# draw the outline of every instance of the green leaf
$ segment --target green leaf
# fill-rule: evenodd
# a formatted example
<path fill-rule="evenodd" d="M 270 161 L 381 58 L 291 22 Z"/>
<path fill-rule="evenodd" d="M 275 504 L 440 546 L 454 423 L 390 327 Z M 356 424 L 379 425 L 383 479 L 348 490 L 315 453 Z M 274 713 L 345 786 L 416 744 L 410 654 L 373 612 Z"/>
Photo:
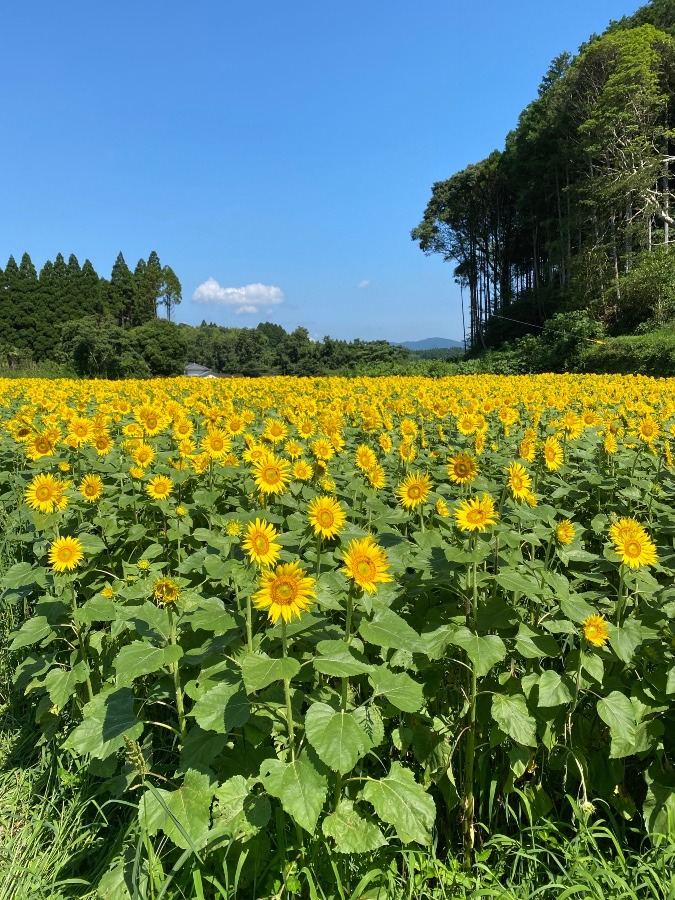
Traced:
<path fill-rule="evenodd" d="M 184 613 L 184 617 L 194 631 L 201 630 L 212 632 L 217 636 L 223 635 L 232 630 L 238 628 L 237 623 L 231 613 L 226 610 L 223 601 L 214 597 L 209 598 L 200 598 L 199 604 L 197 608 Z"/>
<path fill-rule="evenodd" d="M 269 794 L 279 799 L 285 811 L 303 828 L 311 834 L 314 834 L 320 813 L 326 798 L 328 786 L 325 776 L 319 772 L 312 762 L 307 753 L 303 752 L 295 761 L 288 763 L 273 759 L 263 761 L 260 770 L 260 775 L 263 785 Z"/>
<path fill-rule="evenodd" d="M 519 595 L 521 594 L 529 598 L 541 595 L 541 588 L 538 581 L 532 578 L 512 570 L 506 570 L 494 576 L 498 584 L 506 590 L 510 592 L 514 592 Z"/>
<path fill-rule="evenodd" d="M 242 725 L 248 720 L 251 710 L 250 703 L 241 683 L 237 682 L 222 681 L 205 692 L 196 702 L 193 707 L 192 712 L 198 725 L 204 730 L 227 734 L 234 728 Z"/>
<path fill-rule="evenodd" d="M 614 691 L 597 702 L 597 710 L 599 717 L 609 726 L 611 739 L 610 758 L 621 758 L 651 749 L 656 739 L 663 731 L 663 724 L 658 721 L 643 721 L 644 708 L 636 699 L 630 699 L 618 691 Z"/>
<path fill-rule="evenodd" d="M 34 568 L 29 562 L 21 562 L 13 564 L 3 576 L 0 583 L 4 589 L 17 589 L 23 587 L 27 587 L 36 584 L 44 587 L 46 584 L 46 579 L 45 570 L 41 568 Z"/>
<path fill-rule="evenodd" d="M 560 606 L 563 613 L 566 617 L 577 624 L 581 624 L 587 618 L 592 615 L 597 615 L 597 610 L 591 606 L 582 599 L 578 597 L 561 598 Z"/>
<path fill-rule="evenodd" d="M 97 536 L 87 532 L 82 532 L 77 536 L 83 548 L 85 557 L 92 557 L 97 556 L 106 550 L 106 546 L 103 540 Z"/>
<path fill-rule="evenodd" d="M 306 713 L 305 724 L 305 732 L 309 743 L 313 746 L 321 760 L 332 769 L 344 774 L 352 770 L 357 761 L 369 751 L 368 737 L 350 712 L 336 711 L 326 703 L 314 702 Z"/>
<path fill-rule="evenodd" d="M 144 794 L 140 801 L 138 815 L 140 824 L 152 837 L 161 829 L 176 846 L 184 850 L 199 849 L 208 832 L 210 823 L 210 808 L 214 793 L 209 775 L 191 768 L 186 774 L 183 784 L 178 790 L 170 791 L 153 787 Z"/>
<path fill-rule="evenodd" d="M 15 635 L 10 645 L 9 650 L 15 650 L 20 649 L 40 642 L 48 638 L 56 636 L 50 624 L 45 616 L 32 616 L 23 623 L 21 627 Z"/>
<path fill-rule="evenodd" d="M 626 664 L 630 664 L 636 649 L 640 646 L 643 641 L 642 627 L 639 622 L 628 618 L 620 628 L 608 622 L 607 627 L 610 645 L 619 659 Z"/>
<path fill-rule="evenodd" d="M 377 747 L 384 741 L 385 733 L 382 717 L 376 705 L 372 704 L 368 704 L 356 708 L 353 712 L 354 717 L 366 735 L 369 743 L 369 750 Z"/>
<path fill-rule="evenodd" d="M 68 702 L 73 696 L 77 685 L 85 682 L 90 669 L 84 661 L 80 661 L 70 670 L 55 667 L 50 670 L 45 678 L 44 685 L 51 701 L 59 710 L 65 707 Z"/>
<path fill-rule="evenodd" d="M 516 649 L 519 654 L 527 659 L 531 659 L 540 658 L 545 656 L 552 657 L 556 657 L 560 655 L 561 650 L 557 641 L 552 637 L 532 628 L 521 621 L 516 638 Z"/>
<path fill-rule="evenodd" d="M 113 665 L 119 685 L 130 685 L 136 678 L 157 672 L 166 666 L 177 661 L 183 654 L 182 648 L 174 643 L 162 648 L 156 647 L 146 641 L 135 641 L 121 649 L 114 661 Z"/>
<path fill-rule="evenodd" d="M 518 694 L 494 694 L 492 701 L 492 716 L 502 730 L 518 743 L 525 746 L 536 746 L 536 723 L 534 719 L 529 713 L 524 697 Z"/>
<path fill-rule="evenodd" d="M 299 672 L 302 667 L 297 660 L 291 657 L 281 658 L 271 658 L 265 654 L 250 653 L 243 657 L 242 668 L 242 675 L 247 694 L 263 689 L 275 681 L 294 678 Z"/>
<path fill-rule="evenodd" d="M 494 665 L 506 658 L 506 648 L 501 638 L 495 635 L 480 636 L 470 631 L 466 626 L 462 626 L 449 638 L 452 643 L 464 649 L 474 666 L 479 677 L 487 674 Z"/>
<path fill-rule="evenodd" d="M 250 792 L 247 780 L 240 774 L 229 779 L 219 786 L 215 793 L 215 802 L 213 811 L 214 829 L 223 829 L 231 840 L 246 840 L 267 825 L 271 816 L 271 807 L 267 797 L 254 795 Z"/>
<path fill-rule="evenodd" d="M 363 619 L 359 627 L 359 631 L 364 640 L 376 646 L 385 648 L 404 649 L 414 652 L 424 652 L 424 644 L 420 636 L 404 619 L 389 608 L 379 602 L 373 601 L 373 616 L 371 620 Z"/>
<path fill-rule="evenodd" d="M 130 686 L 120 688 L 105 688 L 89 702 L 85 706 L 83 712 L 83 720 L 71 733 L 64 744 L 64 748 L 72 750 L 79 755 L 90 754 L 95 758 L 104 759 L 116 752 L 125 744 L 125 738 L 136 741 L 143 732 L 143 725 L 133 713 L 134 696 Z"/>
<path fill-rule="evenodd" d="M 552 670 L 546 670 L 539 677 L 538 682 L 539 694 L 538 707 L 545 708 L 559 706 L 571 702 L 573 696 L 574 686 L 571 680 L 567 677 L 562 677 L 556 672 Z"/>
<path fill-rule="evenodd" d="M 89 625 L 95 622 L 111 622 L 115 620 L 117 616 L 115 604 L 112 599 L 101 596 L 95 596 L 87 601 L 75 611 L 74 616 L 76 622 L 85 625 Z"/>
<path fill-rule="evenodd" d="M 317 647 L 318 655 L 313 658 L 313 665 L 318 672 L 326 675 L 338 677 L 350 677 L 372 671 L 373 666 L 368 663 L 363 655 L 348 647 L 343 640 L 326 640 L 318 643 Z"/>
<path fill-rule="evenodd" d="M 422 686 L 411 678 L 407 673 L 392 673 L 386 666 L 380 666 L 369 676 L 374 689 L 374 697 L 383 696 L 395 707 L 405 712 L 413 713 L 421 709 L 424 704 L 423 691 Z"/>
<path fill-rule="evenodd" d="M 323 834 L 335 840 L 335 850 L 340 853 L 356 853 L 371 852 L 376 850 L 387 843 L 379 827 L 360 815 L 355 809 L 352 801 L 343 798 L 338 805 L 334 812 L 325 817 L 322 824 Z"/>
<path fill-rule="evenodd" d="M 359 796 L 371 803 L 380 819 L 394 826 L 400 840 L 404 843 L 415 841 L 421 844 L 429 844 L 436 813 L 434 801 L 415 780 L 411 771 L 402 767 L 399 762 L 393 762 L 389 774 L 382 780 L 369 779 Z"/>

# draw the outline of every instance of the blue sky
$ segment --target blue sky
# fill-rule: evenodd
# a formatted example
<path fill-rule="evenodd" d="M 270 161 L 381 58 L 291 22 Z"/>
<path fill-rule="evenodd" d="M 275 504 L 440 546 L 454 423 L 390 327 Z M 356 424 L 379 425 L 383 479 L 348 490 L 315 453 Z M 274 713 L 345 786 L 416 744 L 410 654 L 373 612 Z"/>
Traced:
<path fill-rule="evenodd" d="M 536 0 L 413 3 L 400 0 L 300 0 L 244 2 L 225 0 L 118 0 L 114 2 L 11 3 L 3 10 L 2 95 L 0 262 L 28 251 L 38 269 L 59 252 L 87 259 L 106 278 L 120 249 L 131 268 L 154 248 L 182 281 L 183 301 L 174 318 L 196 325 L 203 319 L 227 326 L 251 326 L 271 320 L 290 330 L 302 324 L 313 337 L 414 340 L 432 336 L 462 338 L 461 304 L 450 264 L 423 255 L 408 235 L 421 218 L 433 183 L 503 147 L 505 136 L 532 98 L 552 58 L 564 50 L 575 52 L 583 40 L 641 4 L 624 0 L 569 0 L 565 4 Z"/>

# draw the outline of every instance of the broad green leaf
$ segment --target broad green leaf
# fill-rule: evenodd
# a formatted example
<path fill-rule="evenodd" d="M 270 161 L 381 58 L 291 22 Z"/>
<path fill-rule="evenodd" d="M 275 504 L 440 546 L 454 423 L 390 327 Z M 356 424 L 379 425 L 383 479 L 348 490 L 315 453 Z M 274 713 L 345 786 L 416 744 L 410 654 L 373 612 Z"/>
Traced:
<path fill-rule="evenodd" d="M 620 628 L 608 622 L 607 627 L 610 645 L 619 659 L 626 664 L 630 664 L 636 649 L 640 646 L 643 640 L 642 628 L 639 622 L 628 618 Z"/>
<path fill-rule="evenodd" d="M 86 681 L 89 669 L 85 661 L 80 661 L 70 670 L 57 667 L 51 669 L 45 678 L 44 685 L 49 695 L 51 701 L 59 710 L 65 707 L 68 702 L 73 696 L 77 685 Z"/>
<path fill-rule="evenodd" d="M 413 713 L 421 709 L 424 704 L 423 691 L 422 686 L 411 678 L 407 673 L 394 673 L 384 666 L 380 666 L 369 676 L 374 689 L 374 697 L 383 696 L 395 707 L 405 712 Z"/>
<path fill-rule="evenodd" d="M 338 677 L 350 677 L 372 671 L 373 666 L 368 663 L 363 655 L 348 647 L 343 640 L 326 640 L 318 643 L 317 647 L 318 655 L 313 658 L 313 665 L 318 672 L 326 675 Z"/>
<path fill-rule="evenodd" d="M 248 720 L 251 711 L 250 703 L 241 683 L 236 682 L 222 681 L 207 691 L 195 702 L 192 712 L 198 725 L 204 730 L 227 734 L 234 728 L 242 725 Z"/>
<path fill-rule="evenodd" d="M 666 686 L 665 691 L 666 695 L 670 695 L 675 694 L 675 666 L 672 666 L 669 670 L 667 675 Z"/>
<path fill-rule="evenodd" d="M 23 587 L 27 587 L 36 584 L 43 587 L 46 585 L 46 574 L 44 569 L 40 568 L 34 568 L 29 562 L 21 562 L 13 564 L 9 569 L 2 577 L 0 584 L 4 589 L 17 589 Z"/>
<path fill-rule="evenodd" d="M 145 638 L 157 643 L 167 642 L 170 637 L 171 629 L 167 609 L 159 607 L 155 604 L 147 601 L 138 606 L 117 607 L 117 613 L 119 620 L 126 622 L 127 626 L 135 630 L 140 637 Z"/>
<path fill-rule="evenodd" d="M 74 619 L 80 624 L 89 625 L 95 622 L 113 622 L 117 617 L 117 613 L 115 605 L 112 599 L 101 596 L 95 596 L 86 602 L 74 612 Z"/>
<path fill-rule="evenodd" d="M 83 720 L 71 733 L 64 744 L 64 748 L 72 750 L 79 755 L 90 754 L 95 758 L 104 759 L 116 752 L 125 745 L 125 738 L 136 741 L 143 732 L 143 725 L 134 714 L 134 695 L 130 687 L 104 689 L 85 705 L 83 712 Z"/>
<path fill-rule="evenodd" d="M 335 840 L 335 850 L 340 853 L 356 853 L 371 852 L 376 850 L 387 843 L 379 827 L 360 815 L 355 809 L 352 801 L 343 798 L 338 805 L 334 812 L 325 817 L 322 823 L 323 834 Z"/>
<path fill-rule="evenodd" d="M 311 834 L 314 834 L 319 816 L 327 795 L 328 786 L 325 776 L 318 771 L 307 754 L 303 752 L 295 761 L 288 763 L 273 759 L 263 761 L 260 770 L 260 776 L 264 787 L 269 794 L 279 799 L 285 811 L 303 828 Z"/>
<path fill-rule="evenodd" d="M 582 652 L 582 669 L 594 680 L 601 684 L 604 676 L 604 664 L 602 658 L 595 653 Z"/>
<path fill-rule="evenodd" d="M 41 642 L 46 639 L 55 637 L 55 633 L 50 624 L 45 616 L 33 616 L 24 622 L 15 635 L 9 648 L 11 650 L 17 650 Z"/>
<path fill-rule="evenodd" d="M 555 657 L 559 656 L 561 651 L 558 642 L 551 636 L 534 629 L 522 622 L 521 621 L 516 638 L 516 650 L 522 656 L 527 659 L 532 659 L 544 657 Z"/>
<path fill-rule="evenodd" d="M 316 751 L 320 759 L 333 770 L 344 774 L 352 770 L 357 761 L 369 751 L 368 737 L 350 712 L 337 711 L 325 703 L 316 702 L 308 709 L 305 720 L 305 731 L 307 739 Z"/>
<path fill-rule="evenodd" d="M 201 598 L 197 608 L 185 613 L 183 617 L 193 630 L 202 630 L 211 632 L 216 635 L 224 635 L 229 631 L 237 628 L 237 623 L 231 613 L 226 610 L 223 601 L 214 597 L 209 598 Z"/>
<path fill-rule="evenodd" d="M 664 772 L 655 761 L 649 768 L 645 776 L 648 785 L 647 794 L 643 806 L 643 815 L 648 834 L 659 834 L 671 839 L 675 838 L 675 778 L 672 772 Z"/>
<path fill-rule="evenodd" d="M 156 647 L 146 641 L 135 641 L 120 650 L 113 664 L 116 673 L 118 684 L 123 685 L 131 684 L 136 678 L 157 672 L 166 666 L 177 661 L 183 654 L 182 648 L 174 643 L 162 648 Z"/>
<path fill-rule="evenodd" d="M 663 731 L 663 724 L 657 720 L 643 720 L 644 707 L 635 699 L 630 699 L 618 691 L 613 691 L 604 698 L 600 698 L 597 704 L 598 716 L 609 726 L 611 739 L 610 758 L 620 758 L 649 750 Z"/>
<path fill-rule="evenodd" d="M 518 743 L 525 746 L 536 746 L 536 723 L 534 719 L 529 713 L 524 697 L 518 694 L 494 694 L 492 701 L 492 716 L 502 730 Z"/>
<path fill-rule="evenodd" d="M 498 584 L 506 590 L 529 598 L 537 596 L 541 594 L 541 588 L 539 582 L 532 578 L 513 570 L 505 570 L 494 576 Z"/>
<path fill-rule="evenodd" d="M 207 834 L 210 824 L 210 810 L 214 792 L 209 776 L 202 772 L 190 768 L 186 774 L 184 782 L 178 790 L 170 791 L 153 787 L 145 792 L 140 801 L 138 815 L 140 826 L 153 836 L 161 829 L 176 846 L 184 850 L 199 849 Z"/>
<path fill-rule="evenodd" d="M 564 677 L 552 670 L 546 670 L 539 676 L 538 683 L 539 693 L 538 706 L 543 708 L 559 706 L 571 702 L 573 696 L 574 686 L 573 682 L 568 677 Z"/>
<path fill-rule="evenodd" d="M 385 732 L 382 717 L 376 705 L 372 704 L 368 704 L 356 708 L 353 712 L 354 717 L 366 735 L 369 742 L 369 749 L 374 749 L 384 742 Z"/>
<path fill-rule="evenodd" d="M 402 617 L 386 606 L 375 601 L 373 605 L 373 615 L 371 620 L 363 619 L 359 627 L 359 631 L 364 640 L 376 646 L 385 648 L 406 649 L 412 652 L 424 652 L 424 644 L 419 635 Z"/>
<path fill-rule="evenodd" d="M 572 595 L 570 598 L 561 598 L 560 605 L 563 615 L 575 623 L 580 624 L 587 618 L 592 615 L 597 615 L 597 611 L 585 601 L 581 598 Z"/>
<path fill-rule="evenodd" d="M 487 674 L 494 665 L 506 658 L 506 648 L 501 638 L 495 635 L 480 636 L 469 630 L 465 625 L 456 630 L 450 638 L 452 643 L 464 649 L 474 666 L 479 677 Z"/>
<path fill-rule="evenodd" d="M 247 780 L 240 774 L 227 780 L 216 789 L 213 813 L 214 829 L 223 829 L 232 840 L 244 840 L 256 833 L 267 825 L 271 816 L 270 804 L 267 797 L 254 795 L 250 792 Z"/>
<path fill-rule="evenodd" d="M 299 673 L 302 665 L 295 659 L 290 657 L 273 658 L 261 653 L 248 653 L 242 660 L 242 675 L 247 694 L 263 689 L 275 681 L 291 679 Z"/>
<path fill-rule="evenodd" d="M 369 779 L 360 794 L 362 798 L 372 804 L 378 817 L 385 822 L 393 825 L 400 840 L 404 843 L 415 841 L 421 844 L 429 844 L 436 813 L 434 801 L 415 780 L 411 771 L 402 767 L 399 762 L 393 762 L 389 774 L 382 780 Z"/>
<path fill-rule="evenodd" d="M 83 548 L 85 557 L 91 557 L 98 556 L 106 550 L 106 546 L 103 540 L 97 536 L 87 532 L 80 532 L 77 537 Z"/>

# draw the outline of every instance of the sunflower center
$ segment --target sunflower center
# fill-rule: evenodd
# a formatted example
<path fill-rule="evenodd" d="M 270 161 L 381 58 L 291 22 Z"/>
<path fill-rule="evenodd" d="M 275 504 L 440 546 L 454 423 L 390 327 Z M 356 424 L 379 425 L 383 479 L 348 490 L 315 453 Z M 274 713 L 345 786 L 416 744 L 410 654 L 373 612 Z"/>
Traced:
<path fill-rule="evenodd" d="M 157 417 L 151 415 L 146 418 L 146 428 L 152 430 L 156 428 L 158 424 Z"/>
<path fill-rule="evenodd" d="M 39 501 L 45 501 L 51 499 L 52 495 L 52 491 L 48 485 L 44 485 L 37 488 L 36 495 Z"/>
<path fill-rule="evenodd" d="M 57 556 L 60 563 L 68 563 L 74 558 L 75 554 L 75 549 L 68 545 L 66 545 L 59 548 Z"/>
<path fill-rule="evenodd" d="M 409 498 L 414 500 L 420 498 L 422 494 L 422 491 L 419 485 L 411 485 L 408 489 L 408 494 Z"/>
<path fill-rule="evenodd" d="M 266 483 L 272 485 L 277 483 L 280 479 L 280 472 L 276 467 L 272 466 L 267 466 L 269 467 L 264 467 L 261 473 L 262 480 Z"/>
<path fill-rule="evenodd" d="M 334 522 L 334 517 L 332 513 L 329 509 L 323 509 L 318 512 L 317 516 L 317 520 L 322 527 L 330 527 Z"/>
<path fill-rule="evenodd" d="M 270 544 L 268 540 L 262 533 L 255 535 L 252 541 L 254 548 L 258 554 L 268 553 Z"/>
<path fill-rule="evenodd" d="M 295 583 L 290 579 L 282 577 L 277 582 L 272 588 L 271 591 L 274 601 L 278 604 L 283 606 L 292 604 L 295 600 L 297 596 L 297 589 Z"/>
<path fill-rule="evenodd" d="M 365 580 L 372 580 L 376 574 L 376 568 L 374 563 L 369 557 L 361 557 L 356 563 L 354 567 L 359 577 Z"/>
<path fill-rule="evenodd" d="M 470 510 L 467 514 L 467 519 L 470 523 L 475 524 L 479 524 L 485 521 L 485 515 L 482 509 L 475 508 Z"/>
<path fill-rule="evenodd" d="M 642 548 L 640 544 L 637 540 L 632 539 L 625 542 L 624 550 L 625 554 L 631 558 L 638 558 L 642 552 Z"/>
<path fill-rule="evenodd" d="M 521 476 L 517 475 L 512 475 L 511 480 L 512 488 L 517 491 L 522 490 L 523 486 L 523 481 Z"/>

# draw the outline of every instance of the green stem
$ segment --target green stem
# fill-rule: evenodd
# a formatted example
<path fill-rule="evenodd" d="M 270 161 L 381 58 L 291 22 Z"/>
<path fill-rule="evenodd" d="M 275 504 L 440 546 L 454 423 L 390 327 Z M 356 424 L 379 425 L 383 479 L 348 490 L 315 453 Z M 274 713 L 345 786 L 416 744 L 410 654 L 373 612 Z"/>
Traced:
<path fill-rule="evenodd" d="M 290 678 L 283 678 L 286 706 L 289 749 L 291 762 L 295 762 L 295 746 L 294 723 L 292 709 L 290 687 Z M 282 649 L 283 659 L 287 658 L 287 632 L 285 620 L 282 618 Z"/>
<path fill-rule="evenodd" d="M 345 644 L 349 646 L 351 638 L 351 628 L 353 608 L 354 592 L 354 588 L 351 587 L 347 596 L 346 611 L 345 634 Z M 341 702 L 340 709 L 342 713 L 346 712 L 348 702 L 349 686 L 349 678 L 344 676 L 341 680 Z M 337 807 L 341 798 L 342 784 L 342 773 L 338 773 L 336 779 L 334 795 L 334 806 Z"/>
<path fill-rule="evenodd" d="M 470 674 L 468 687 L 469 703 L 465 757 L 464 788 L 465 792 L 463 826 L 464 864 L 467 869 L 472 867 L 474 859 L 475 831 L 474 826 L 475 803 L 474 796 L 474 764 L 476 733 L 476 712 L 477 680 L 476 667 L 470 659 L 468 661 Z M 467 602 L 466 609 L 467 627 L 476 626 L 478 603 L 477 574 L 477 564 L 475 560 L 471 563 L 471 595 L 467 589 Z M 477 537 L 474 535 L 471 542 L 471 550 L 475 553 Z"/>
<path fill-rule="evenodd" d="M 322 539 L 319 531 L 316 536 L 316 579 L 320 578 L 321 570 L 321 561 Z"/>
<path fill-rule="evenodd" d="M 80 654 L 80 658 L 84 663 L 86 667 L 86 684 L 88 701 L 93 701 L 94 693 L 90 675 L 90 670 L 84 637 L 81 626 L 77 620 L 76 614 L 77 608 L 77 597 L 74 584 L 71 583 L 73 622 L 77 636 Z"/>
<path fill-rule="evenodd" d="M 621 627 L 627 596 L 626 598 L 625 583 L 625 565 L 622 563 L 619 570 L 619 583 L 617 599 L 616 617 L 617 621 L 617 627 Z"/>
<path fill-rule="evenodd" d="M 178 661 L 170 663 L 170 669 L 173 677 L 178 721 L 180 735 L 184 740 L 186 733 L 186 724 L 184 708 L 184 701 L 182 689 L 180 681 L 180 675 Z M 171 604 L 167 604 L 167 611 L 169 619 L 170 631 L 170 644 L 177 644 L 177 634 L 176 623 L 173 614 Z"/>

